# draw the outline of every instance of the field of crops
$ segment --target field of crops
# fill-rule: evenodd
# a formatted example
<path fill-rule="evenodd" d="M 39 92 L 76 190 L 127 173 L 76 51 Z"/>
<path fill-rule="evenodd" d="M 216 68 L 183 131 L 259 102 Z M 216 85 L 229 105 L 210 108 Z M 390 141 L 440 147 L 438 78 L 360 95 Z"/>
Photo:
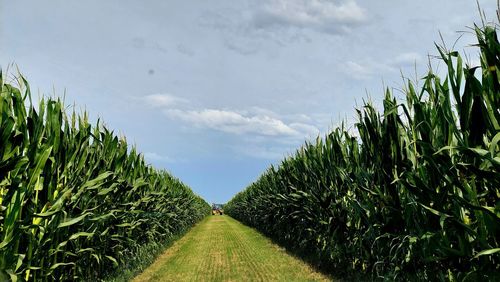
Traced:
<path fill-rule="evenodd" d="M 358 120 L 354 133 L 343 126 L 334 130 L 323 139 L 306 144 L 277 167 L 271 167 L 255 182 L 234 197 L 225 208 L 228 214 L 257 229 L 289 248 L 303 255 L 323 268 L 339 274 L 361 273 L 372 279 L 464 280 L 485 279 L 492 282 L 500 271 L 500 105 L 500 47 L 495 26 L 476 27 L 481 66 L 476 68 L 465 63 L 459 53 L 438 46 L 440 59 L 447 70 L 447 77 L 439 77 L 431 70 L 418 86 L 408 80 L 405 87 L 406 101 L 397 101 L 389 89 L 385 94 L 382 113 L 377 111 L 369 102 L 357 110 Z"/>
<path fill-rule="evenodd" d="M 13 280 L 59 281 L 74 280 L 84 280 L 95 281 L 111 274 L 118 269 L 122 271 L 146 256 L 150 256 L 174 235 L 181 233 L 208 214 L 210 210 L 209 205 L 186 186 L 167 172 L 156 170 L 145 163 L 143 156 L 128 146 L 124 138 L 119 138 L 99 122 L 93 126 L 89 123 L 86 113 L 66 115 L 66 109 L 59 99 L 48 99 L 40 101 L 35 109 L 27 82 L 20 76 L 9 85 L 0 74 L 0 281 Z"/>

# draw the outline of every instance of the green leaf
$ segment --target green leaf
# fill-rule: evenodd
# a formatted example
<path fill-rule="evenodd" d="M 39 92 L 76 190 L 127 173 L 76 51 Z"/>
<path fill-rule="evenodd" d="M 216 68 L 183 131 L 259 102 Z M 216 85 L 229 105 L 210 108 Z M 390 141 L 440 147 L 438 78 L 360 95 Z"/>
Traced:
<path fill-rule="evenodd" d="M 118 265 L 118 261 L 114 258 L 111 256 L 105 255 L 106 258 L 113 262 L 114 266 L 117 267 Z"/>
<path fill-rule="evenodd" d="M 80 237 L 91 237 L 95 234 L 93 233 L 83 232 L 80 232 L 76 233 L 70 236 L 71 237 L 67 240 L 72 240 L 76 239 Z"/>
<path fill-rule="evenodd" d="M 78 217 L 69 219 L 59 224 L 58 227 L 59 228 L 70 226 L 77 223 L 81 221 L 87 216 L 92 213 L 84 213 L 84 214 Z"/>
<path fill-rule="evenodd" d="M 75 265 L 75 263 L 73 262 L 69 262 L 67 263 L 59 263 L 53 264 L 50 268 L 50 270 L 53 270 L 59 267 L 64 266 Z"/>
<path fill-rule="evenodd" d="M 495 253 L 500 252 L 500 248 L 492 248 L 494 249 L 490 249 L 482 251 L 475 255 L 474 258 L 477 258 L 484 255 L 490 255 Z"/>
<path fill-rule="evenodd" d="M 45 165 L 47 160 L 49 157 L 52 150 L 52 147 L 48 147 L 39 157 L 36 165 L 34 169 L 31 173 L 30 179 L 28 185 L 29 188 L 34 187 L 35 184 L 38 180 L 40 173 L 41 175 L 42 170 Z"/>
<path fill-rule="evenodd" d="M 95 189 L 101 186 L 104 183 L 98 183 L 103 181 L 110 176 L 113 175 L 113 172 L 109 171 L 105 172 L 100 174 L 100 175 L 93 179 L 86 182 L 81 188 L 82 189 L 86 188 L 91 189 Z"/>
<path fill-rule="evenodd" d="M 495 135 L 490 144 L 490 146 L 489 150 L 492 157 L 495 157 L 496 154 L 495 154 L 497 146 L 500 140 L 500 132 Z"/>
<path fill-rule="evenodd" d="M 95 249 L 91 248 L 83 248 L 85 249 L 81 249 L 76 252 L 78 255 L 78 253 L 89 252 L 95 252 Z"/>

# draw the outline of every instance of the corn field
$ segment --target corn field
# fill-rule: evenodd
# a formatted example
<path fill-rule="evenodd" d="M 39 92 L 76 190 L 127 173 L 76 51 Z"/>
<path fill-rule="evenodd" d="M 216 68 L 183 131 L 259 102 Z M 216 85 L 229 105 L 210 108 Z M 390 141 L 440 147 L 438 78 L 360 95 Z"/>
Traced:
<path fill-rule="evenodd" d="M 146 164 L 142 155 L 127 145 L 125 138 L 119 138 L 99 122 L 93 126 L 89 123 L 87 113 L 66 115 L 66 109 L 60 99 L 50 98 L 40 100 L 36 110 L 32 100 L 28 83 L 21 75 L 11 84 L 4 82 L 5 77 L 0 74 L 0 281 L 11 280 L 61 281 L 72 280 L 99 280 L 119 268 L 124 269 L 145 244 L 158 244 L 187 229 L 210 212 L 210 206 L 181 182 L 166 172 L 157 170 Z"/>
<path fill-rule="evenodd" d="M 369 102 L 357 110 L 358 121 L 354 133 L 343 125 L 335 129 L 324 138 L 306 144 L 293 155 L 283 160 L 279 166 L 270 168 L 255 182 L 234 197 L 226 206 L 226 213 L 253 227 L 340 277 L 344 274 L 361 274 L 369 279 L 458 280 L 499 279 L 500 261 L 500 47 L 495 26 L 474 26 L 480 57 L 480 67 L 469 66 L 459 53 L 437 46 L 440 59 L 448 72 L 443 79 L 430 70 L 417 87 L 417 83 L 406 80 L 404 90 L 406 100 L 400 103 L 388 89 L 383 102 L 383 112 L 379 112 Z"/>

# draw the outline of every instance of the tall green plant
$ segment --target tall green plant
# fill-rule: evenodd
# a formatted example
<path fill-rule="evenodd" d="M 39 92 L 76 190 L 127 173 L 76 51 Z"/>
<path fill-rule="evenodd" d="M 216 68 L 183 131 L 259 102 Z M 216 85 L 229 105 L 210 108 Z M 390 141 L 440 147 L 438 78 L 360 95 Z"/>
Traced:
<path fill-rule="evenodd" d="M 293 156 L 282 161 L 278 168 L 272 167 L 245 190 L 237 194 L 225 207 L 228 214 L 260 230 L 294 250 L 300 250 L 321 266 L 337 272 L 363 273 L 372 278 L 438 280 L 476 280 L 482 278 L 493 280 L 500 271 L 500 71 L 500 47 L 495 26 L 475 26 L 481 60 L 481 67 L 464 66 L 460 53 L 438 47 L 440 57 L 447 67 L 447 75 L 442 79 L 430 70 L 419 89 L 409 80 L 405 86 L 406 101 L 398 102 L 388 89 L 385 95 L 382 112 L 378 112 L 369 102 L 357 110 L 356 137 L 341 127 L 313 143 L 307 143 Z"/>
<path fill-rule="evenodd" d="M 21 75 L 17 82 L 19 88 L 5 82 L 0 74 L 0 279 L 44 281 L 91 280 L 102 278 L 118 267 L 125 267 L 129 259 L 146 244 L 160 243 L 185 230 L 210 212 L 210 206 L 186 186 L 167 172 L 156 170 L 145 163 L 142 155 L 134 148 L 130 149 L 124 138 L 118 138 L 114 133 L 98 123 L 94 127 L 90 124 L 86 113 L 79 115 L 74 112 L 68 116 L 61 100 L 49 98 L 40 101 L 36 110 L 32 103 L 29 86 Z"/>

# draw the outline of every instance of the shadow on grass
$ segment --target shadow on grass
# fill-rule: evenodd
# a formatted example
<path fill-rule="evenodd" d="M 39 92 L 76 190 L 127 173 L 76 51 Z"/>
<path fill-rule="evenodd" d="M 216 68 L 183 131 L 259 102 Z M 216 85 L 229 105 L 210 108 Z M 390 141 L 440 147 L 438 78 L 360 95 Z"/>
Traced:
<path fill-rule="evenodd" d="M 284 240 L 271 236 L 252 226 L 246 224 L 236 219 L 235 220 L 252 229 L 263 236 L 269 239 L 274 244 L 280 247 L 289 255 L 304 262 L 314 270 L 326 276 L 333 281 L 358 281 L 362 282 L 367 281 L 372 281 L 376 280 L 372 275 L 364 273 L 354 273 L 347 268 L 343 267 L 336 267 L 308 249 L 302 249 L 292 246 Z"/>
<path fill-rule="evenodd" d="M 437 277 L 433 276 L 432 270 L 427 270 L 427 274 L 428 278 L 422 279 L 422 273 L 418 273 L 413 270 L 402 271 L 402 274 L 396 277 L 389 277 L 379 276 L 373 272 L 363 272 L 357 271 L 345 265 L 339 266 L 318 254 L 314 253 L 309 249 L 299 248 L 292 246 L 285 240 L 280 239 L 265 233 L 254 227 L 237 220 L 237 221 L 254 230 L 258 233 L 267 238 L 273 243 L 281 247 L 289 255 L 308 264 L 314 270 L 323 274 L 333 281 L 354 281 L 358 282 L 373 281 L 453 281 L 455 280 L 450 280 L 445 277 Z M 500 281 L 500 272 L 487 272 L 481 274 L 490 278 L 486 281 Z M 483 279 L 476 274 L 472 274 L 461 278 L 457 281 L 480 281 Z"/>

